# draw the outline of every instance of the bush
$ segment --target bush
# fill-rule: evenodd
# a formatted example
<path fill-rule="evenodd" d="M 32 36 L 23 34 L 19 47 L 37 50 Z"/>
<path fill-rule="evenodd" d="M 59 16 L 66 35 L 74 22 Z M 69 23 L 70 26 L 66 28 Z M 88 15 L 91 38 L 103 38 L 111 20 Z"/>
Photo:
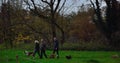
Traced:
<path fill-rule="evenodd" d="M 68 42 L 64 43 L 61 47 L 60 45 L 60 49 L 65 50 L 106 50 L 107 49 L 107 45 L 103 44 L 104 43 L 91 41 L 89 42 L 78 42 L 74 43 L 72 42 Z"/>

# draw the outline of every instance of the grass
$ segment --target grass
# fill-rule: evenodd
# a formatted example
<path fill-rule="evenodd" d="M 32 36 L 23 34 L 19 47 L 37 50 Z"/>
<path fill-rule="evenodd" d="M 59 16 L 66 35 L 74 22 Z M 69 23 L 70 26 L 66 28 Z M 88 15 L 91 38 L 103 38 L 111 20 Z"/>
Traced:
<path fill-rule="evenodd" d="M 23 50 L 16 50 L 10 49 L 12 50 L 0 50 L 0 63 L 16 63 L 16 55 L 18 55 L 18 62 L 21 63 L 120 63 L 120 58 L 113 58 L 110 56 L 117 54 L 120 56 L 120 52 L 110 51 L 60 51 L 60 58 L 58 59 L 51 59 L 47 58 L 49 59 L 43 58 L 44 59 L 39 59 L 37 53 L 35 58 L 26 56 L 23 52 Z M 71 55 L 72 57 L 72 59 L 68 60 L 64 57 L 67 55 Z M 47 54 L 50 55 L 52 51 L 47 51 Z"/>

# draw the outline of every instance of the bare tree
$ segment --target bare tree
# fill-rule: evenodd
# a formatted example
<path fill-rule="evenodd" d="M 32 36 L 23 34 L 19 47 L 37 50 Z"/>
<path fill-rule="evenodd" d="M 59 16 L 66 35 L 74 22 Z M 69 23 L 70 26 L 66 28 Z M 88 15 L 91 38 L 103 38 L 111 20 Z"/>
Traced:
<path fill-rule="evenodd" d="M 64 30 L 62 28 L 61 26 L 60 28 L 60 24 L 59 26 L 56 21 L 57 21 L 57 16 L 56 18 L 57 15 L 55 14 L 59 13 L 65 4 L 66 0 L 62 1 L 63 0 L 39 0 L 39 2 L 42 2 L 38 5 L 34 0 L 27 1 L 29 0 L 25 1 L 28 6 L 29 4 L 29 9 L 31 10 L 37 15 L 41 18 L 42 18 L 46 20 L 46 19 L 49 21 L 45 21 L 50 24 L 51 24 L 52 33 L 52 37 L 56 37 L 56 27 L 61 31 L 62 35 L 62 41 L 63 43 L 65 39 Z M 41 14 L 43 13 L 38 10 L 40 9 L 44 10 L 45 8 L 46 6 L 48 9 L 49 10 L 47 15 L 43 14 Z M 34 8 L 33 10 L 30 6 L 33 6 Z M 32 4 L 30 4 L 31 1 Z M 40 5 L 43 4 L 45 5 Z M 41 9 L 41 7 L 42 7 L 42 8 Z"/>

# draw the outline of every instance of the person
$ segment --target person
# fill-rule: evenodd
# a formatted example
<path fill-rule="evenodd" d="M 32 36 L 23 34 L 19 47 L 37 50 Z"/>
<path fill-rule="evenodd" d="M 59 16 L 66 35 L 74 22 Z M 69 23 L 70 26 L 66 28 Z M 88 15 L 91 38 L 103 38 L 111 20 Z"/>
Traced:
<path fill-rule="evenodd" d="M 46 44 L 44 40 L 42 38 L 41 40 L 41 53 L 40 58 L 44 58 L 43 57 L 44 54 L 45 58 L 47 58 L 46 51 Z"/>
<path fill-rule="evenodd" d="M 35 57 L 36 52 L 39 56 L 40 58 L 40 54 L 39 49 L 40 51 L 39 41 L 37 40 L 35 40 L 35 46 L 33 54 L 33 57 Z"/>
<path fill-rule="evenodd" d="M 53 54 L 57 53 L 55 54 L 57 54 L 57 58 L 59 58 L 59 43 L 56 37 L 52 38 L 54 39 L 54 45 Z"/>

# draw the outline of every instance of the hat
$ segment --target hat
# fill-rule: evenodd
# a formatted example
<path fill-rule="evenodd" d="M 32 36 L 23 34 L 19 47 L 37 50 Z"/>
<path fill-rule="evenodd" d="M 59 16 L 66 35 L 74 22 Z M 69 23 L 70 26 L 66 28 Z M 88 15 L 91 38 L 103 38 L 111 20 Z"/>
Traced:
<path fill-rule="evenodd" d="M 39 41 L 37 40 L 35 40 L 35 43 L 39 43 Z"/>

